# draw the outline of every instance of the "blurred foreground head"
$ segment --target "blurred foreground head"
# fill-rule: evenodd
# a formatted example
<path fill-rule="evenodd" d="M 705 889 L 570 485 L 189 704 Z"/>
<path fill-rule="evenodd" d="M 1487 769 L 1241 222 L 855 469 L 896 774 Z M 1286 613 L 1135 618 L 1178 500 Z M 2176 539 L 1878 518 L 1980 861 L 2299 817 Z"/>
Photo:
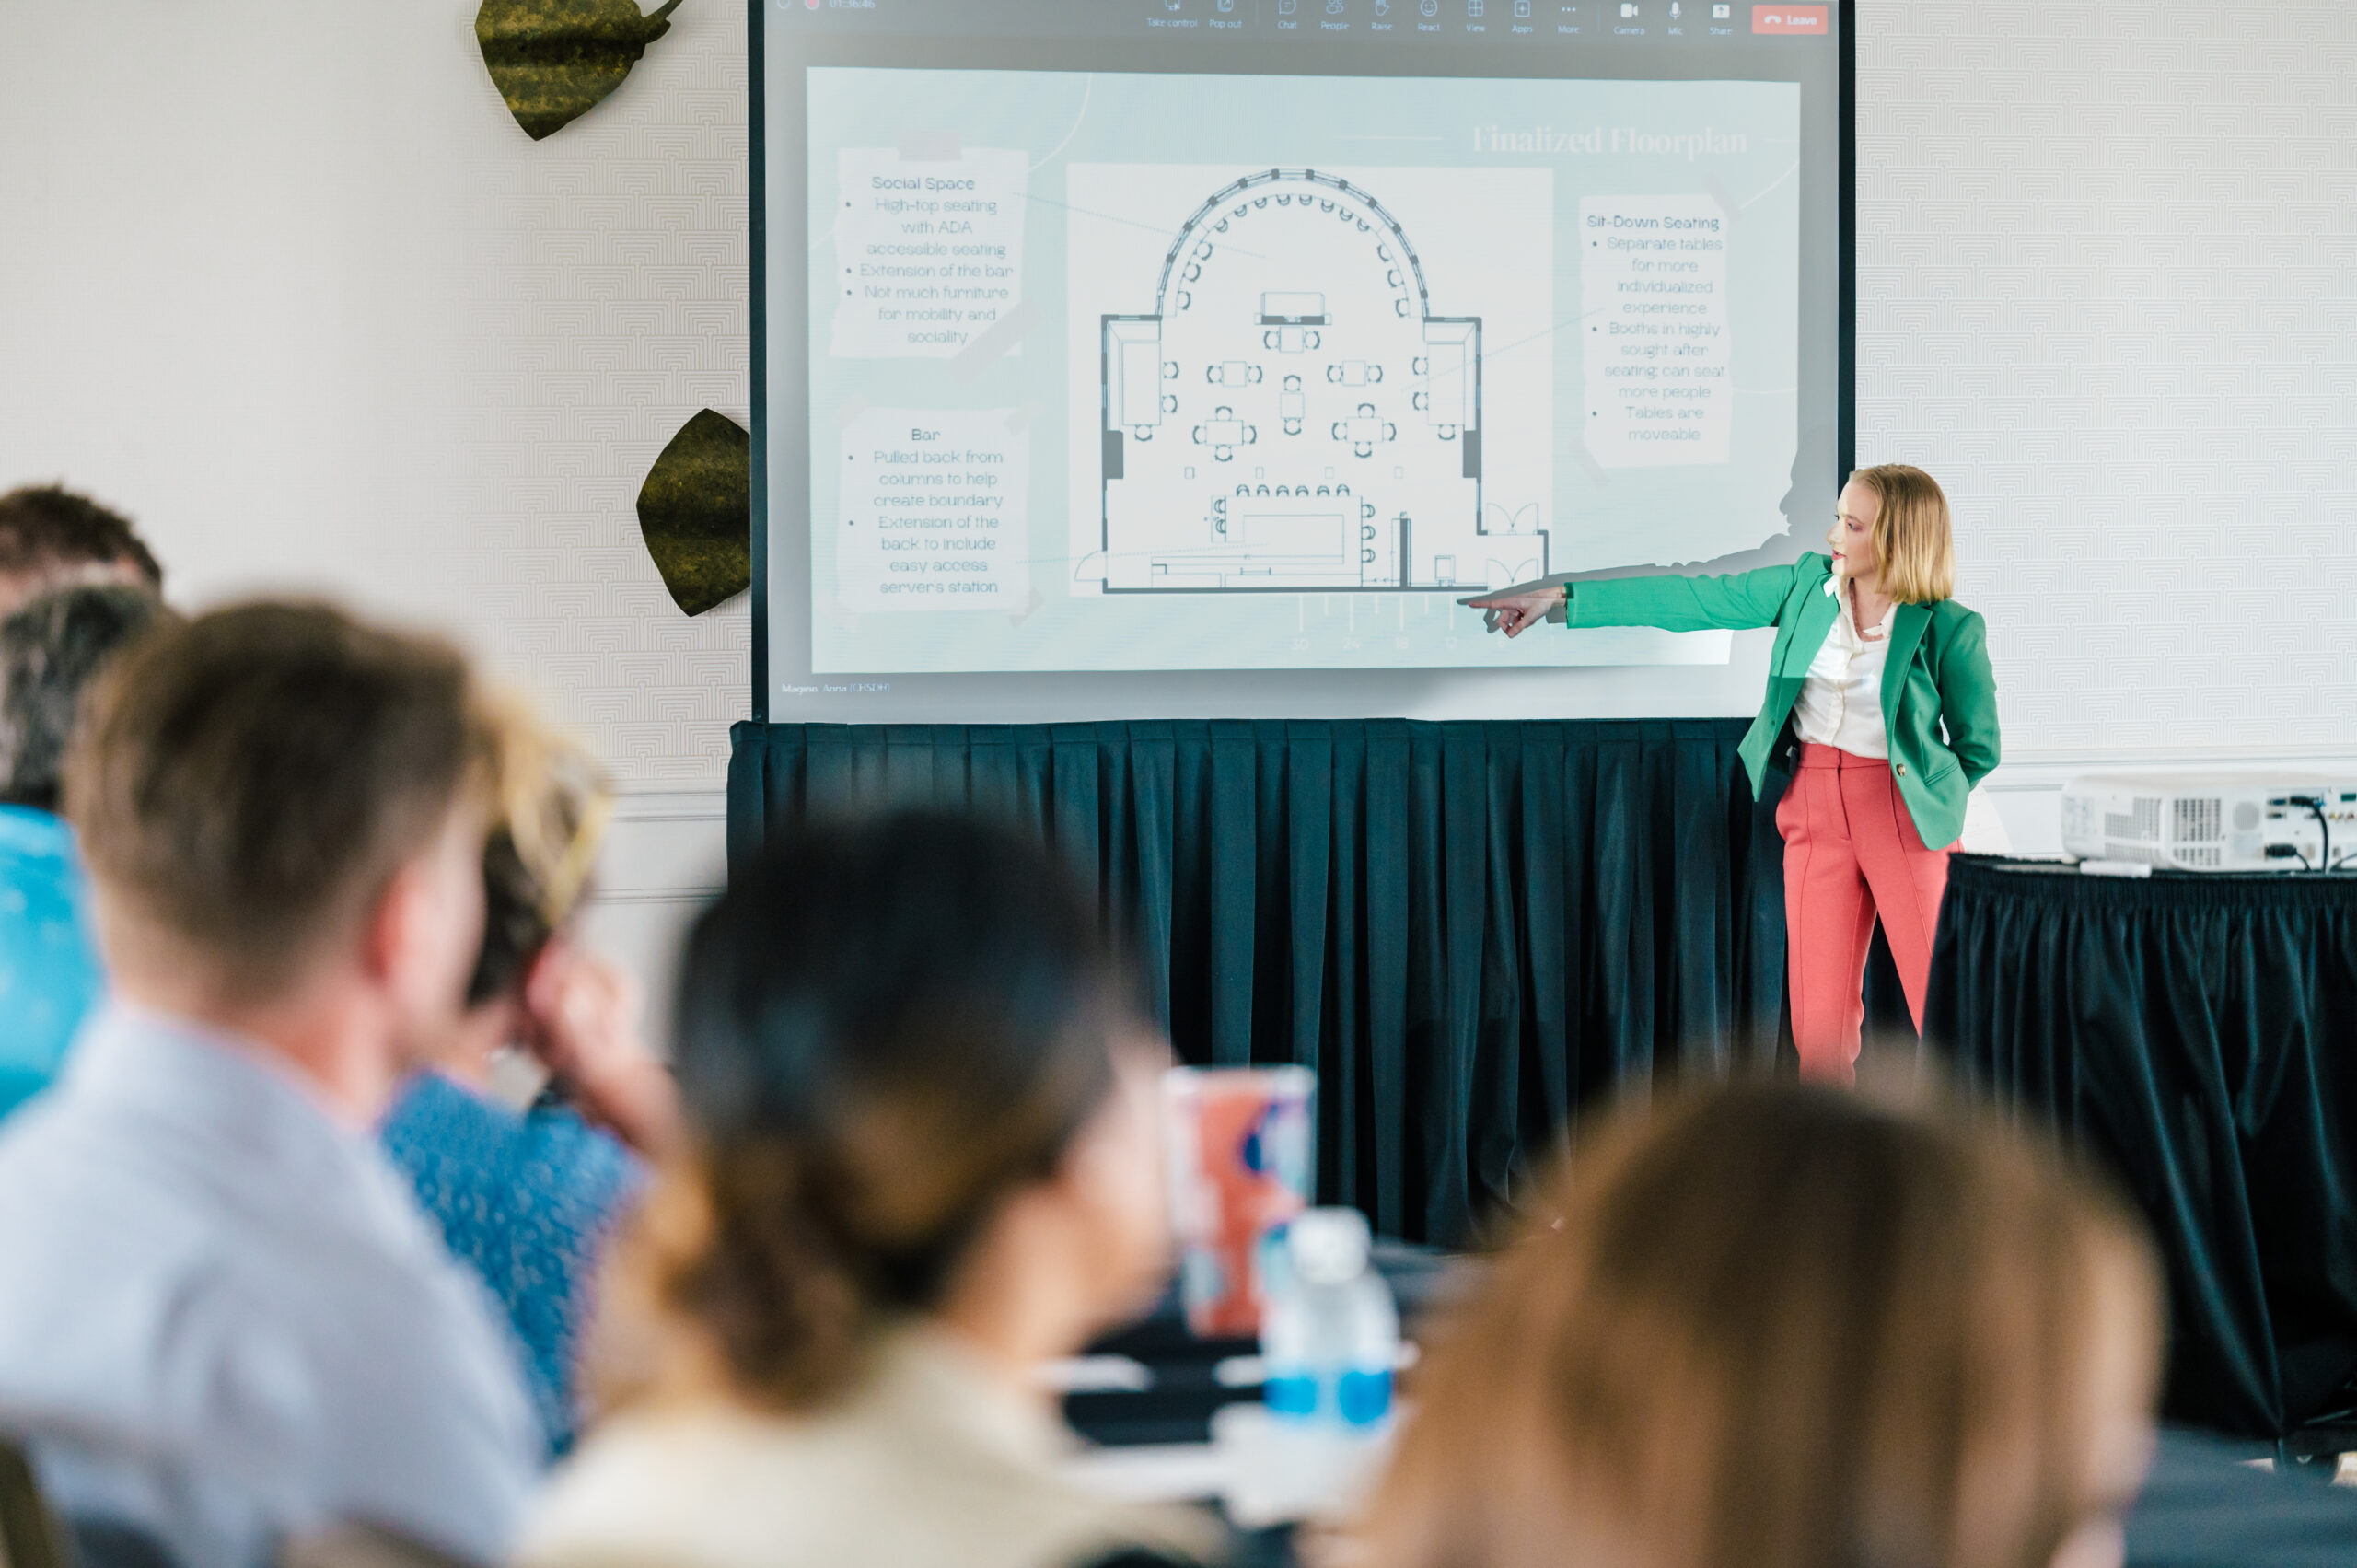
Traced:
<path fill-rule="evenodd" d="M 146 636 L 101 675 L 68 755 L 64 796 L 92 877 L 101 945 L 120 990 L 132 1000 L 203 1018 L 334 993 L 364 1007 L 407 1048 L 448 1028 L 482 936 L 482 859 L 498 733 L 461 654 L 442 641 L 374 627 L 326 604 L 261 601 L 216 610 Z"/>
<path fill-rule="evenodd" d="M 676 1052 L 695 1152 L 667 1175 L 624 1253 L 608 1345 L 616 1393 L 713 1394 L 780 1413 L 830 1407 L 858 1386 L 884 1330 L 923 1318 L 946 1321 L 1003 1363 L 1067 1353 L 1100 1328 L 1144 1306 L 1161 1278 L 1167 1245 L 1152 1088 L 1161 1041 L 1132 1008 L 1127 973 L 1101 935 L 1093 905 L 1042 848 L 1005 830 L 946 814 L 919 812 L 808 829 L 739 874 L 691 935 L 680 982 Z"/>
<path fill-rule="evenodd" d="M 1386 1568 L 1611 1564 L 1616 1568 L 2070 1568 L 2119 1562 L 2118 1516 L 2135 1492 L 2148 1445 L 2161 1328 L 2155 1268 L 2134 1219 L 2044 1149 L 1985 1126 L 1896 1111 L 1830 1089 L 1757 1086 L 1702 1091 L 1606 1127 L 1549 1191 L 1544 1217 L 1498 1264 L 1417 1379 L 1419 1408 L 1367 1527 L 1372 1562 Z"/>

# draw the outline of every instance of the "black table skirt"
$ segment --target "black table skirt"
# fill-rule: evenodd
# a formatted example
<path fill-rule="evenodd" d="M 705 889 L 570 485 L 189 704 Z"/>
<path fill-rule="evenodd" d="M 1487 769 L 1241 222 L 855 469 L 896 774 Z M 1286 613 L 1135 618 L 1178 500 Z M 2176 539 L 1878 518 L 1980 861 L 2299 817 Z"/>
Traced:
<path fill-rule="evenodd" d="M 2174 1328 L 2165 1406 L 2171 1417 L 2245 1435 L 2280 1437 L 2357 1405 L 2357 876 L 2094 877 L 2065 868 L 1960 856 L 1953 861 L 1930 983 L 1925 1038 L 1975 1090 L 2043 1115 L 2110 1164 L 2154 1226 L 2167 1262 Z"/>
<path fill-rule="evenodd" d="M 1364 1208 L 1380 1234 L 1457 1243 L 1559 1140 L 1566 1117 L 1620 1086 L 1685 1070 L 1716 1074 L 1777 1059 L 1784 957 L 1781 854 L 1770 805 L 1755 804 L 1734 753 L 1744 720 L 1435 723 L 1390 720 L 872 726 L 738 725 L 729 785 L 731 865 L 743 865 L 774 829 L 814 816 L 923 802 L 998 812 L 1041 833 L 1097 891 L 1109 924 L 1134 944 L 1180 1054 L 1202 1063 L 1303 1063 L 1318 1072 L 1320 1196 Z"/>

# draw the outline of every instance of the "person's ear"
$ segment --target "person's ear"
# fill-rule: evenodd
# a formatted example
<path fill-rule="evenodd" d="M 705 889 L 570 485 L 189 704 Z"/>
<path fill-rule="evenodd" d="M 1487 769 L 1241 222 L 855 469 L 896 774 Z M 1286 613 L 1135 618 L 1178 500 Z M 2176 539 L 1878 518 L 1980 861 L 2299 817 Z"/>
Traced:
<path fill-rule="evenodd" d="M 424 943 L 425 933 L 436 915 L 438 902 L 424 859 L 412 859 L 398 868 L 366 913 L 361 960 L 368 979 L 391 990 L 405 989 L 405 977 L 416 967 L 415 957 Z"/>
<path fill-rule="evenodd" d="M 362 947 L 363 963 L 369 979 L 411 1004 L 438 1012 L 456 1009 L 482 935 L 482 833 L 472 813 L 459 813 L 425 848 L 399 866 L 367 912 Z"/>

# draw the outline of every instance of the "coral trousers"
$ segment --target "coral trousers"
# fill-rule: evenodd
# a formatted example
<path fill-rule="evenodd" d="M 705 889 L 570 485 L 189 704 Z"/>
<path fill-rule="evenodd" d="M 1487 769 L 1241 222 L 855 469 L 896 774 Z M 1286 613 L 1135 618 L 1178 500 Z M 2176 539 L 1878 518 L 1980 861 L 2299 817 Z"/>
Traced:
<path fill-rule="evenodd" d="M 1886 761 L 1859 757 L 1829 746 L 1807 743 L 1775 817 L 1783 840 L 1792 1023 L 1804 1076 L 1846 1082 L 1853 1079 L 1863 1022 L 1863 978 L 1876 919 L 1881 921 L 1917 1031 L 1922 1028 L 1924 992 L 1948 866 L 1948 851 L 1925 847 Z"/>

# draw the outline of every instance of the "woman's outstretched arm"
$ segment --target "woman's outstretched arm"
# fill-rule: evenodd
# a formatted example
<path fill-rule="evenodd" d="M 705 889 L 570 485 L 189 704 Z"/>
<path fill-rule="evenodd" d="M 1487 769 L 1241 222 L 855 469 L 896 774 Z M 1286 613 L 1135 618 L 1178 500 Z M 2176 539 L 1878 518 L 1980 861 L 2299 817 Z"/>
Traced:
<path fill-rule="evenodd" d="M 1492 628 L 1515 636 L 1568 600 L 1567 623 L 1573 627 L 1646 626 L 1673 631 L 1755 629 L 1772 625 L 1795 579 L 1797 565 L 1782 565 L 1732 575 L 1696 576 L 1659 574 L 1550 586 L 1529 590 L 1512 590 L 1466 602 L 1489 615 Z"/>

